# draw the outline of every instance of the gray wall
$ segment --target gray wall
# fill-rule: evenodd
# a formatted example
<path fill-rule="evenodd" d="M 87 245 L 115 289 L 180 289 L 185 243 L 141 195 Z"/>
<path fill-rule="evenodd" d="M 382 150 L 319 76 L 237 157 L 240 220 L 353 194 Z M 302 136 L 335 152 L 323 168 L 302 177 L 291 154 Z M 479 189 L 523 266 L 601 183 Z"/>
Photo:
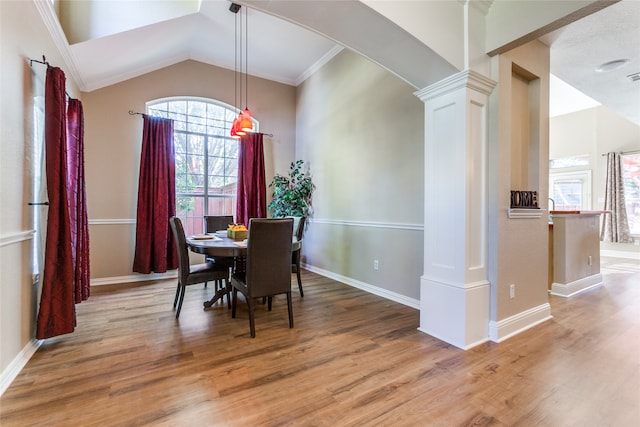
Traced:
<path fill-rule="evenodd" d="M 423 272 L 424 164 L 424 104 L 414 95 L 411 87 L 387 71 L 354 53 L 345 50 L 298 87 L 296 115 L 296 157 L 309 162 L 316 187 L 313 202 L 315 211 L 308 227 L 303 248 L 303 259 L 309 268 L 346 282 L 412 305 L 419 299 L 419 279 Z M 379 260 L 379 270 L 373 270 L 374 259 Z"/>

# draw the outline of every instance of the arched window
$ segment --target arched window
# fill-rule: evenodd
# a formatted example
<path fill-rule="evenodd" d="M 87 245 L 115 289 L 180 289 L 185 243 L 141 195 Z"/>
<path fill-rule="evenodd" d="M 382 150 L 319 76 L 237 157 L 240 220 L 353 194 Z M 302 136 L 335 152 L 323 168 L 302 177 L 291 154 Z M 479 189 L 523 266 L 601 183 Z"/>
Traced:
<path fill-rule="evenodd" d="M 211 99 L 188 97 L 171 97 L 148 102 L 146 106 L 147 114 L 174 119 L 174 138 L 176 169 L 176 212 L 183 222 L 187 235 L 203 233 L 204 229 L 204 215 L 235 215 L 236 203 L 236 189 L 238 166 L 238 140 L 230 138 L 230 127 L 240 111 L 231 106 Z M 254 130 L 258 123 L 254 121 Z"/>

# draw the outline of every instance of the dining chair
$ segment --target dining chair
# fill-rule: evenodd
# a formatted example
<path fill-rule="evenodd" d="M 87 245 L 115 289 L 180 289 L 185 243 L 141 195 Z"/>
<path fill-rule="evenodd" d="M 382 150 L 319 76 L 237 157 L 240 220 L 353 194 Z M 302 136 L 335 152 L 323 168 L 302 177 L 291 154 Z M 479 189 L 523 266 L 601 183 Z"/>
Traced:
<path fill-rule="evenodd" d="M 239 291 L 245 296 L 248 306 L 251 337 L 255 337 L 255 314 L 256 298 L 269 298 L 268 308 L 271 312 L 273 295 L 286 294 L 289 320 L 289 327 L 293 329 L 293 317 L 291 291 L 291 266 L 293 219 L 289 218 L 267 219 L 259 219 L 255 218 L 250 220 L 248 232 L 247 249 L 244 272 L 234 272 L 231 278 L 232 294 L 232 318 L 235 318 L 238 297 L 237 292 Z"/>
<path fill-rule="evenodd" d="M 285 217 L 294 219 L 293 230 L 293 236 L 297 242 L 293 244 L 292 253 L 292 268 L 296 274 L 299 292 L 301 297 L 304 297 L 304 294 L 301 279 L 301 272 L 300 268 L 302 245 L 305 224 L 306 222 L 306 216 L 298 217 L 289 216 L 291 217 Z"/>
<path fill-rule="evenodd" d="M 183 226 L 181 220 L 175 216 L 170 218 L 170 224 L 177 248 L 179 264 L 178 271 L 178 283 L 173 306 L 175 310 L 177 306 L 176 319 L 180 316 L 181 309 L 183 302 L 186 286 L 211 281 L 216 282 L 216 290 L 225 281 L 225 287 L 229 282 L 229 268 L 210 262 L 198 264 L 191 264 L 189 258 L 188 248 Z M 229 296 L 227 295 L 229 305 Z"/>
<path fill-rule="evenodd" d="M 213 233 L 220 230 L 226 230 L 230 224 L 233 224 L 234 222 L 233 216 L 229 215 L 221 215 L 217 216 L 204 216 L 205 224 L 205 233 Z"/>
<path fill-rule="evenodd" d="M 214 233 L 220 230 L 226 230 L 230 224 L 234 224 L 234 218 L 230 215 L 220 215 L 218 216 L 204 216 L 205 224 L 205 233 Z M 226 267 L 231 270 L 234 266 L 234 257 L 220 257 L 206 256 L 206 260 Z"/>

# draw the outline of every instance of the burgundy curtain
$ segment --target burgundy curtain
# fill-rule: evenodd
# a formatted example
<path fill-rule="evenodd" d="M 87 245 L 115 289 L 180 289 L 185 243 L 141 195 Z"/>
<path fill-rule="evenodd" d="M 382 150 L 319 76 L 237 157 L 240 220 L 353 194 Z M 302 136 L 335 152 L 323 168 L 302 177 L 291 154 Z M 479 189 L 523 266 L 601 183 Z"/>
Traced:
<path fill-rule="evenodd" d="M 170 228 L 169 218 L 176 214 L 175 193 L 175 160 L 173 142 L 173 121 L 169 119 L 144 115 L 143 132 L 137 207 L 136 240 L 133 271 L 145 274 L 153 272 L 163 272 L 177 268 L 178 264 L 177 252 Z"/>
<path fill-rule="evenodd" d="M 263 143 L 263 133 L 249 133 L 245 136 L 242 136 L 240 140 L 236 215 L 236 222 L 241 223 L 248 227 L 250 218 L 267 218 L 266 199 L 266 188 Z"/>
<path fill-rule="evenodd" d="M 69 99 L 67 113 L 67 155 L 68 175 L 69 207 L 71 230 L 72 257 L 75 270 L 74 290 L 75 302 L 79 303 L 89 298 L 90 290 L 89 236 L 84 167 L 84 131 L 83 108 L 81 101 L 74 99 Z"/>
<path fill-rule="evenodd" d="M 47 222 L 47 233 L 45 247 L 45 256 L 41 298 L 37 321 L 36 338 L 42 339 L 73 332 L 76 323 L 73 286 L 74 272 L 71 239 L 71 227 L 67 189 L 66 113 L 65 74 L 58 68 L 48 66 L 45 85 L 45 159 L 47 188 L 49 204 Z"/>

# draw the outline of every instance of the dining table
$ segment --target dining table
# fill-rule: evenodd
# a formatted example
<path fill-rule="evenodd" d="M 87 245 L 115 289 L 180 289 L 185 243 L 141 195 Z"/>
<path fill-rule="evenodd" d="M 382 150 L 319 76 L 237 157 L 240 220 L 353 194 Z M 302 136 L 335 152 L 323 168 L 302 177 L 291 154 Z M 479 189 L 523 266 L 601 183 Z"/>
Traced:
<path fill-rule="evenodd" d="M 236 240 L 226 236 L 226 230 L 195 236 L 188 236 L 186 239 L 188 248 L 193 252 L 207 256 L 216 257 L 232 257 L 236 259 L 235 263 L 236 267 L 245 265 L 243 261 L 246 256 L 248 240 Z M 216 291 L 211 299 L 203 303 L 205 308 L 209 308 L 225 295 L 230 294 L 230 288 L 227 286 Z M 299 250 L 301 244 L 295 236 L 292 236 L 292 251 Z"/>
<path fill-rule="evenodd" d="M 237 240 L 227 237 L 226 232 L 220 231 L 218 232 L 192 236 L 188 236 L 186 240 L 188 248 L 193 252 L 207 256 L 216 257 L 230 257 L 237 261 L 233 264 L 238 264 L 238 260 L 245 259 L 247 248 L 247 240 Z M 203 303 L 205 308 L 209 308 L 225 295 L 229 295 L 230 291 L 227 282 L 223 288 L 216 290 L 211 299 Z"/>

